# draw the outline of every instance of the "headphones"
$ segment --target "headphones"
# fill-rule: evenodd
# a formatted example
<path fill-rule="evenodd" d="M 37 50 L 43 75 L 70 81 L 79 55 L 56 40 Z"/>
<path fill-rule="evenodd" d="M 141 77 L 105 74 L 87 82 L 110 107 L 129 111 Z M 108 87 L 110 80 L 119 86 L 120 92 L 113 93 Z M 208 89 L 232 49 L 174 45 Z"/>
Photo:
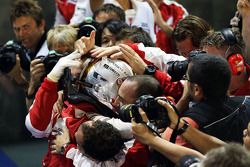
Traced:
<path fill-rule="evenodd" d="M 233 75 L 240 75 L 243 71 L 244 73 L 245 64 L 244 57 L 239 53 L 233 53 L 227 56 L 227 60 L 229 64 Z M 226 52 L 227 53 L 231 46 L 232 46 L 238 43 L 236 38 L 231 29 L 230 28 L 226 28 L 221 30 L 222 35 L 224 38 L 226 42 L 229 46 Z"/>

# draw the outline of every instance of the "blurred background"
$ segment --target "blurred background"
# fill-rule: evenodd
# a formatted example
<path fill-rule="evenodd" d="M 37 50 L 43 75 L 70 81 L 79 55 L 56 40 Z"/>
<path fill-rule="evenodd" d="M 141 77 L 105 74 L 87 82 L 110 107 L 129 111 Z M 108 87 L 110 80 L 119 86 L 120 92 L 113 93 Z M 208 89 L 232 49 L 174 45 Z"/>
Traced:
<path fill-rule="evenodd" d="M 32 139 L 25 129 L 24 126 L 24 120 L 27 113 L 25 108 L 22 107 L 25 106 L 25 102 L 20 100 L 24 93 L 18 90 L 7 90 L 0 88 L 0 160 L 0 167 L 32 167 L 41 166 L 42 159 L 47 149 L 47 140 L 42 140 Z M 233 17 L 236 10 L 236 6 L 237 0 L 219 0 L 221 1 L 213 0 L 193 0 L 189 1 L 185 0 L 178 0 L 187 10 L 189 14 L 196 15 L 208 21 L 209 24 L 216 30 L 229 26 L 230 19 Z M 14 0 L 1 0 L 0 11 L 0 44 L 3 44 L 7 41 L 14 38 L 14 35 L 10 23 L 9 19 L 10 7 Z M 44 11 L 44 15 L 46 19 L 47 28 L 49 28 L 53 25 L 55 12 L 54 0 L 38 0 Z M 26 138 L 21 140 L 20 141 L 20 136 L 25 134 Z M 7 97 L 5 91 L 8 91 L 8 95 Z M 3 111 L 3 110 L 7 106 L 8 109 Z"/>
<path fill-rule="evenodd" d="M 193 0 L 189 1 L 185 0 L 176 0 L 180 3 L 186 8 L 190 15 L 191 14 L 196 15 L 208 21 L 214 29 L 218 29 L 229 26 L 228 25 L 230 20 L 234 15 L 236 8 L 236 6 L 237 0 L 219 0 L 221 1 L 213 0 Z M 4 43 L 8 40 L 13 38 L 14 36 L 11 27 L 9 19 L 9 12 L 11 3 L 15 0 L 1 0 L 0 13 L 0 23 L 1 27 L 0 34 L 0 44 Z M 52 0 L 38 0 L 41 6 L 43 7 L 44 11 L 44 15 L 46 19 L 46 23 L 48 28 L 52 26 L 54 21 L 55 10 L 54 1 Z"/>

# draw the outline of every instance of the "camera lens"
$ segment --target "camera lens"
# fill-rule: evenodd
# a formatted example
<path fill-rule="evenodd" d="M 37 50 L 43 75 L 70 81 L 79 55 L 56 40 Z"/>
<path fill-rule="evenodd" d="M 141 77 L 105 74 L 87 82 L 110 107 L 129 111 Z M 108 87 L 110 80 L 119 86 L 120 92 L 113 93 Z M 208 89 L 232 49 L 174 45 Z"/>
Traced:
<path fill-rule="evenodd" d="M 188 60 L 183 60 L 185 61 L 177 61 L 169 62 L 168 65 L 169 65 L 168 68 L 168 73 L 171 77 L 171 81 L 173 82 L 181 80 L 185 74 L 187 70 L 188 66 Z"/>

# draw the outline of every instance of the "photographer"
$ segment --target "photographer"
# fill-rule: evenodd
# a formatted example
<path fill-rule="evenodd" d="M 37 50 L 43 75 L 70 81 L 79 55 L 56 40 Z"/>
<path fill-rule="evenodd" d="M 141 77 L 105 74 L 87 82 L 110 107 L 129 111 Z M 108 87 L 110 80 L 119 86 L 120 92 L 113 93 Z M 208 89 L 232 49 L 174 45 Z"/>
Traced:
<path fill-rule="evenodd" d="M 139 109 L 140 114 L 142 118 L 142 123 L 136 123 L 134 119 L 132 119 L 132 132 L 136 138 L 137 139 L 143 143 L 158 151 L 173 162 L 176 163 L 180 160 L 180 158 L 186 155 L 192 155 L 202 159 L 205 157 L 200 153 L 194 150 L 184 147 L 174 144 L 154 134 L 146 125 L 148 121 L 149 121 L 145 112 L 141 109 Z M 165 106 L 165 108 L 168 110 L 169 106 L 168 108 L 166 107 L 168 104 L 163 101 L 159 101 L 160 104 Z M 170 127 L 174 128 L 176 126 L 172 124 L 171 122 Z M 167 111 L 169 112 L 173 112 L 175 111 Z M 181 128 L 184 125 L 180 125 Z M 191 134 L 195 136 L 195 133 Z M 189 133 L 188 131 L 184 133 Z M 183 122 L 179 124 L 183 124 Z M 191 128 L 193 127 L 189 127 L 187 128 Z"/>
<path fill-rule="evenodd" d="M 66 55 L 64 54 L 70 53 L 74 51 L 74 44 L 77 39 L 77 33 L 76 29 L 70 26 L 66 25 L 58 25 L 48 31 L 47 37 L 47 41 L 48 49 L 50 50 L 49 54 L 44 57 L 39 57 L 35 59 L 31 62 L 30 70 L 31 74 L 31 78 L 30 80 L 26 98 L 26 104 L 28 109 L 32 103 L 35 96 L 37 90 L 41 83 L 42 77 L 47 74 L 52 70 L 52 66 L 53 62 L 55 66 L 56 59 L 58 62 L 58 59 L 64 56 Z"/>
<path fill-rule="evenodd" d="M 216 137 L 224 141 L 231 141 L 242 142 L 242 132 L 246 127 L 250 117 L 247 108 L 241 110 L 239 107 L 242 103 L 243 105 L 248 106 L 248 97 L 228 97 L 227 92 L 230 82 L 231 72 L 228 63 L 224 59 L 204 53 L 197 53 L 196 56 L 193 56 L 188 64 L 186 74 L 183 78 L 187 80 L 184 88 L 184 92 L 182 97 L 177 104 L 177 109 L 181 114 L 184 120 L 188 122 L 192 126 L 208 134 Z M 182 140 L 180 137 L 177 137 L 176 143 L 187 146 L 187 142 Z M 171 130 L 167 129 L 165 133 L 165 136 L 167 140 L 170 138 Z M 238 111 L 239 113 L 232 120 L 232 116 Z M 192 106 L 188 106 L 190 101 L 194 102 Z"/>
<path fill-rule="evenodd" d="M 16 39 L 18 43 L 26 48 L 29 57 L 29 61 L 32 61 L 35 57 L 39 56 L 43 56 L 48 54 L 48 50 L 46 42 L 45 21 L 42 14 L 42 10 L 37 1 L 25 0 L 18 0 L 14 2 L 14 3 L 11 10 L 10 20 L 15 34 Z M 27 68 L 28 69 L 26 73 L 23 69 L 21 69 L 21 73 L 18 74 L 26 76 L 26 80 L 29 80 L 29 64 Z M 13 74 L 12 78 L 16 78 L 18 76 L 14 75 Z M 16 64 L 17 68 L 22 68 Z M 22 60 L 21 56 L 19 58 Z M 17 55 L 20 56 L 22 55 Z"/>

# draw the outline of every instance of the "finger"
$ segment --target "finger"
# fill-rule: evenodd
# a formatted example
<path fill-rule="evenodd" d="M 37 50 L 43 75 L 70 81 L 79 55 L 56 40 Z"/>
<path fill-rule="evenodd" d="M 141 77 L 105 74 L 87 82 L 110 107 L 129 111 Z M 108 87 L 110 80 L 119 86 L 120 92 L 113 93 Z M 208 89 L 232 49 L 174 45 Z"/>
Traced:
<path fill-rule="evenodd" d="M 131 119 L 132 127 L 136 125 L 135 118 L 133 118 Z"/>
<path fill-rule="evenodd" d="M 43 68 L 45 67 L 43 63 L 42 62 L 35 64 L 32 68 L 32 69 Z"/>
<path fill-rule="evenodd" d="M 141 107 L 140 109 L 139 107 L 139 112 L 141 116 L 143 121 L 146 122 L 148 122 L 148 118 L 146 114 Z"/>
<path fill-rule="evenodd" d="M 92 30 L 94 31 L 91 31 L 90 35 L 90 39 L 91 41 L 95 40 L 96 31 Z"/>
<path fill-rule="evenodd" d="M 123 48 L 120 49 L 123 55 L 123 59 L 130 64 L 132 63 L 130 62 L 134 60 L 133 59 L 131 55 Z"/>
<path fill-rule="evenodd" d="M 72 59 L 77 59 L 81 58 L 81 54 L 77 51 L 79 50 L 75 50 L 74 52 L 70 54 L 65 57 L 64 57 L 60 59 L 65 59 L 63 58 L 68 59 L 74 60 Z"/>
<path fill-rule="evenodd" d="M 54 145 L 50 145 L 51 150 L 56 150 L 56 145 L 52 144 Z"/>
<path fill-rule="evenodd" d="M 53 154 L 57 154 L 59 153 L 55 150 L 51 150 L 51 153 Z"/>
<path fill-rule="evenodd" d="M 31 61 L 31 66 L 35 66 L 37 64 L 42 63 L 41 59 L 35 59 Z"/>
<path fill-rule="evenodd" d="M 130 46 L 123 44 L 118 45 L 122 48 L 120 49 L 125 49 L 123 50 L 125 55 L 128 56 L 129 60 L 130 59 L 134 57 L 138 57 L 140 55 L 137 55 L 137 54 Z"/>
<path fill-rule="evenodd" d="M 95 49 L 94 49 L 90 51 L 92 57 L 98 57 L 100 53 L 103 53 L 101 52 L 105 51 L 105 49 L 100 47 Z"/>
<path fill-rule="evenodd" d="M 243 129 L 243 137 L 245 137 L 249 134 L 248 133 L 246 128 L 244 131 Z"/>
<path fill-rule="evenodd" d="M 83 41 L 79 40 L 75 42 L 75 46 L 76 50 L 80 53 L 83 53 L 84 52 L 82 48 L 82 42 Z"/>
<path fill-rule="evenodd" d="M 168 103 L 165 101 L 161 100 L 157 100 L 158 103 L 163 106 L 169 111 L 171 110 L 172 112 L 174 110 L 172 106 Z"/>
<path fill-rule="evenodd" d="M 124 60 L 123 56 L 123 52 L 120 51 L 120 52 L 115 53 L 111 55 L 110 56 L 111 59 L 117 59 Z"/>
<path fill-rule="evenodd" d="M 40 73 L 41 72 L 45 72 L 45 67 L 43 66 L 38 67 L 40 68 L 32 68 L 31 70 L 31 74 Z"/>

